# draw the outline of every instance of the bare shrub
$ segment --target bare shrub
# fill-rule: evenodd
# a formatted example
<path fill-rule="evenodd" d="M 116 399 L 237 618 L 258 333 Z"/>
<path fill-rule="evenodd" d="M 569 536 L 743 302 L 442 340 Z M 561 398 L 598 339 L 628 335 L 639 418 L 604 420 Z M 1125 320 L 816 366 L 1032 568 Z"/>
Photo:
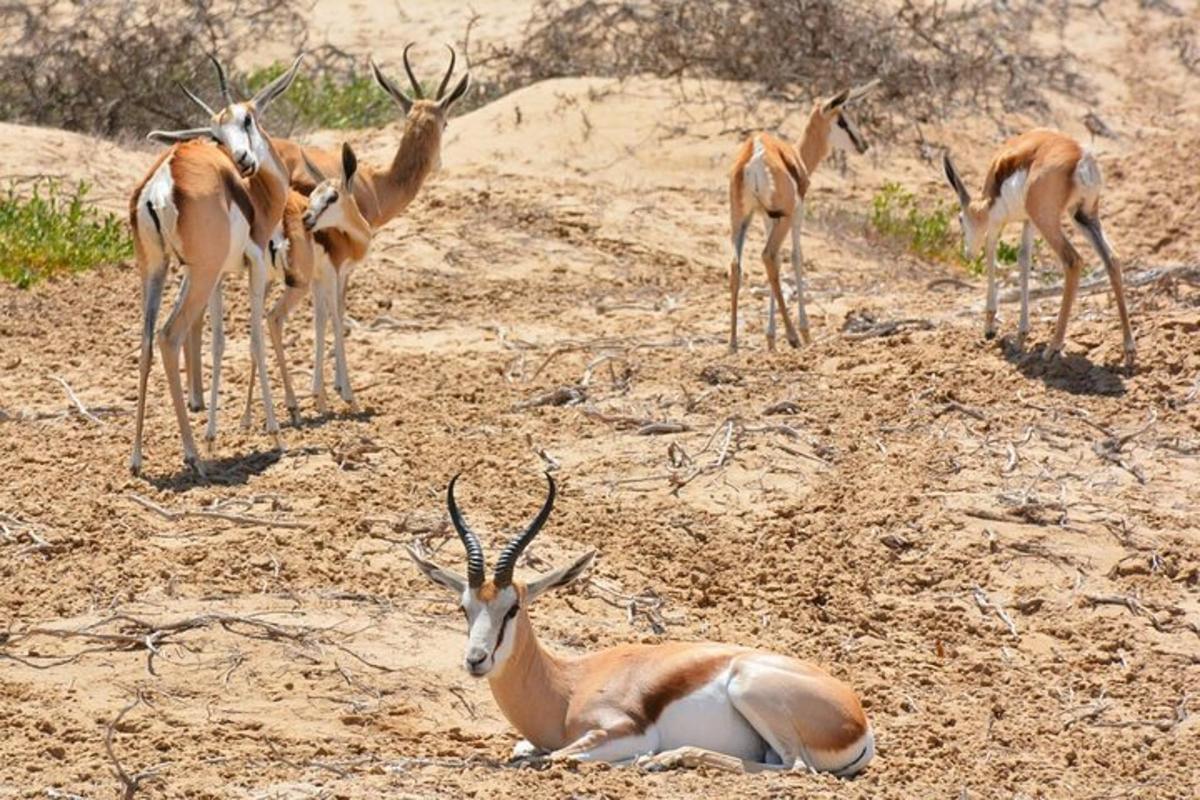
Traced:
<path fill-rule="evenodd" d="M 1068 12 L 1063 4 L 1024 0 L 1006 3 L 970 2 L 953 9 L 943 2 L 880 3 L 869 0 L 731 0 L 708 3 L 685 0 L 541 0 L 518 45 L 492 46 L 475 59 L 477 64 L 491 64 L 510 89 L 546 78 L 586 75 L 624 77 L 648 73 L 662 77 L 691 76 L 751 82 L 776 95 L 827 93 L 880 76 L 887 108 L 917 122 L 939 118 L 963 103 L 989 111 L 1045 108 L 1047 92 L 1086 93 L 1088 89 L 1065 50 L 1050 52 L 1030 43 L 1030 30 Z"/>
<path fill-rule="evenodd" d="M 179 81 L 205 91 L 214 84 L 207 54 L 214 53 L 229 61 L 265 40 L 304 43 L 306 32 L 302 0 L 165 0 L 156 4 L 137 0 L 88 0 L 66 3 L 54 0 L 0 3 L 0 83 L 0 118 L 109 136 L 126 133 L 140 137 L 152 128 L 193 126 L 197 121 L 195 106 L 184 98 L 177 85 Z"/>

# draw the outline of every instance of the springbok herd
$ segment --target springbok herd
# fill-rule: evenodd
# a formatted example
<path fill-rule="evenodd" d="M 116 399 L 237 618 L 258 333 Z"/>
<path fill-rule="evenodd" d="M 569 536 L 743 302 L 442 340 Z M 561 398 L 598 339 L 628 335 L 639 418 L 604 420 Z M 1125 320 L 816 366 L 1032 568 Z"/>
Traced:
<path fill-rule="evenodd" d="M 366 259 L 374 232 L 405 209 L 437 165 L 449 111 L 469 88 L 466 74 L 450 90 L 455 54 L 433 98 L 426 98 L 408 60 L 409 44 L 402 57 L 412 97 L 371 62 L 374 78 L 405 112 L 405 130 L 391 165 L 381 169 L 359 163 L 349 144 L 330 152 L 271 137 L 260 127 L 261 114 L 293 83 L 302 59 L 246 102 L 234 101 L 222 65 L 214 58 L 223 105 L 218 111 L 184 89 L 208 117 L 206 124 L 187 130 L 150 133 L 150 139 L 170 145 L 130 195 L 130 216 L 142 286 L 143 320 L 138 399 L 131 469 L 139 473 L 146 394 L 157 318 L 169 262 L 183 264 L 183 282 L 174 307 L 157 337 L 188 468 L 203 474 L 186 411 L 204 409 L 200 348 L 205 308 L 212 324 L 212 377 L 205 437 L 210 446 L 216 437 L 223 336 L 221 283 L 225 274 L 249 265 L 252 373 L 242 424 L 251 423 L 254 374 L 260 383 L 267 432 L 280 444 L 263 341 L 264 314 L 282 379 L 286 406 L 294 423 L 300 416 L 283 346 L 283 324 L 309 290 L 314 298 L 315 350 L 312 389 L 318 411 L 327 412 L 324 384 L 325 330 L 332 323 L 335 390 L 353 408 L 343 332 L 349 277 Z M 409 555 L 430 581 L 454 593 L 466 617 L 469 637 L 463 665 L 472 676 L 487 676 L 498 707 L 525 738 L 517 755 L 635 763 L 652 769 L 702 764 L 732 770 L 801 769 L 853 776 L 874 756 L 874 734 L 855 691 L 817 666 L 788 656 L 712 642 L 620 646 L 576 657 L 555 656 L 538 643 L 527 608 L 540 594 L 574 581 L 590 565 L 593 553 L 526 584 L 513 579 L 515 562 L 551 514 L 556 485 L 549 476 L 549 495 L 532 524 L 503 550 L 489 580 L 480 541 L 459 512 L 451 479 L 447 497 L 450 517 L 468 555 L 467 577 L 437 566 L 412 547 Z M 992 160 L 981 197 L 973 200 L 947 154 L 945 175 L 960 202 L 965 257 L 986 253 L 988 283 L 984 333 L 996 335 L 996 247 L 1005 224 L 1021 220 L 1019 344 L 1028 332 L 1028 287 L 1034 228 L 1063 264 L 1066 288 L 1046 358 L 1060 353 L 1083 262 L 1062 229 L 1067 212 L 1099 255 L 1112 282 L 1123 331 L 1126 368 L 1133 369 L 1135 349 L 1119 269 L 1097 217 L 1102 178 L 1095 157 L 1073 139 L 1053 130 L 1035 129 L 1007 141 Z M 810 176 L 833 149 L 868 149 L 845 109 L 874 88 L 876 82 L 815 102 L 800 141 L 793 145 L 766 133 L 752 134 L 738 149 L 730 174 L 730 351 L 737 350 L 737 314 L 744 242 L 752 217 L 763 214 L 767 241 L 761 256 L 770 286 L 767 343 L 773 348 L 777 308 L 792 347 L 811 340 L 805 309 L 801 235 Z M 779 252 L 789 232 L 797 300 L 796 324 L 789 317 L 780 280 Z M 264 311 L 267 287 L 281 276 L 286 288 L 269 312 Z M 178 370 L 181 347 L 187 372 L 187 408 Z"/>

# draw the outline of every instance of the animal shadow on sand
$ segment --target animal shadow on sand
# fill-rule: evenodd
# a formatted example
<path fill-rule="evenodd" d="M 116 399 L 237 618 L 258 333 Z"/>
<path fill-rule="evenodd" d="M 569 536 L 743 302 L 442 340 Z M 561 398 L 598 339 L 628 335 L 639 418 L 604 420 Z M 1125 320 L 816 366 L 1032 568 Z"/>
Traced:
<path fill-rule="evenodd" d="M 309 429 L 322 427 L 333 421 L 341 421 L 364 422 L 370 421 L 379 413 L 373 408 L 362 408 L 356 411 L 346 410 L 337 412 L 315 413 L 309 416 L 302 415 L 298 422 L 291 423 L 290 427 L 297 430 Z"/>
<path fill-rule="evenodd" d="M 1025 377 L 1039 379 L 1049 387 L 1058 389 L 1077 395 L 1120 397 L 1126 392 L 1124 379 L 1119 371 L 1109 366 L 1096 364 L 1084 355 L 1061 355 L 1049 362 L 1044 359 L 1045 343 L 1039 344 L 1028 350 L 1019 349 L 1012 337 L 1005 337 L 1002 346 L 1005 358 L 1019 369 Z"/>
<path fill-rule="evenodd" d="M 216 459 L 201 458 L 204 471 L 203 476 L 186 467 L 173 474 L 147 479 L 150 484 L 161 490 L 182 493 L 198 487 L 218 485 L 245 485 L 251 476 L 262 474 L 286 455 L 289 451 L 274 449 L 244 454 L 228 456 Z"/>

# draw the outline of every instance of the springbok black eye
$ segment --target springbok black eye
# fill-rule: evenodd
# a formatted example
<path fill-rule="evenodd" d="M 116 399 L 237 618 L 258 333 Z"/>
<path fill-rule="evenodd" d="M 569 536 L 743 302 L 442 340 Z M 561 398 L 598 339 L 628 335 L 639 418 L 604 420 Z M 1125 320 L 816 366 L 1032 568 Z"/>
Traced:
<path fill-rule="evenodd" d="M 252 121 L 251 117 L 247 115 L 244 121 L 244 127 L 248 132 L 251 127 Z"/>
<path fill-rule="evenodd" d="M 337 202 L 339 197 L 338 192 L 335 191 L 331 194 L 328 202 L 331 204 Z"/>
<path fill-rule="evenodd" d="M 506 620 L 510 620 L 516 616 L 520 609 L 519 604 L 511 607 L 506 615 Z"/>

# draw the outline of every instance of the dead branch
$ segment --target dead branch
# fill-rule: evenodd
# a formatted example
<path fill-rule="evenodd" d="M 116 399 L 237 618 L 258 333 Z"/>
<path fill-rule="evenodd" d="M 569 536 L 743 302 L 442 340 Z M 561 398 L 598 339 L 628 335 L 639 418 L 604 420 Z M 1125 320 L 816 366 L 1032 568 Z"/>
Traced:
<path fill-rule="evenodd" d="M 233 513 L 211 509 L 194 509 L 170 510 L 136 493 L 131 493 L 127 496 L 137 504 L 161 516 L 169 521 L 176 521 L 186 518 L 204 518 L 221 520 L 243 525 L 271 527 L 301 530 L 311 530 L 315 524 L 293 521 L 265 518 Z"/>
<path fill-rule="evenodd" d="M 153 780 L 162 780 L 158 773 L 169 766 L 171 762 L 166 762 L 131 775 L 125 769 L 114 753 L 113 746 L 113 739 L 116 728 L 127 714 L 139 705 L 143 703 L 149 704 L 139 689 L 135 700 L 120 710 L 114 719 L 108 724 L 104 742 L 106 754 L 113 765 L 113 769 L 116 776 L 121 783 L 123 791 L 123 800 L 132 800 L 143 784 Z"/>
<path fill-rule="evenodd" d="M 51 375 L 50 377 L 60 383 L 64 389 L 70 401 L 81 416 L 87 420 L 98 426 L 103 426 L 103 422 L 89 411 L 79 398 L 67 381 L 58 375 Z"/>
<path fill-rule="evenodd" d="M 1149 269 L 1124 276 L 1124 285 L 1126 289 L 1151 284 L 1166 278 L 1200 283 L 1200 267 L 1183 265 L 1172 267 Z M 1091 294 L 1107 290 L 1110 284 L 1107 274 L 1080 284 L 1078 295 Z M 1029 291 L 1030 299 L 1037 300 L 1061 295 L 1065 287 L 1061 285 L 1034 288 Z M 1000 302 L 1015 302 L 1020 300 L 1020 289 L 1009 289 L 999 295 Z"/>

